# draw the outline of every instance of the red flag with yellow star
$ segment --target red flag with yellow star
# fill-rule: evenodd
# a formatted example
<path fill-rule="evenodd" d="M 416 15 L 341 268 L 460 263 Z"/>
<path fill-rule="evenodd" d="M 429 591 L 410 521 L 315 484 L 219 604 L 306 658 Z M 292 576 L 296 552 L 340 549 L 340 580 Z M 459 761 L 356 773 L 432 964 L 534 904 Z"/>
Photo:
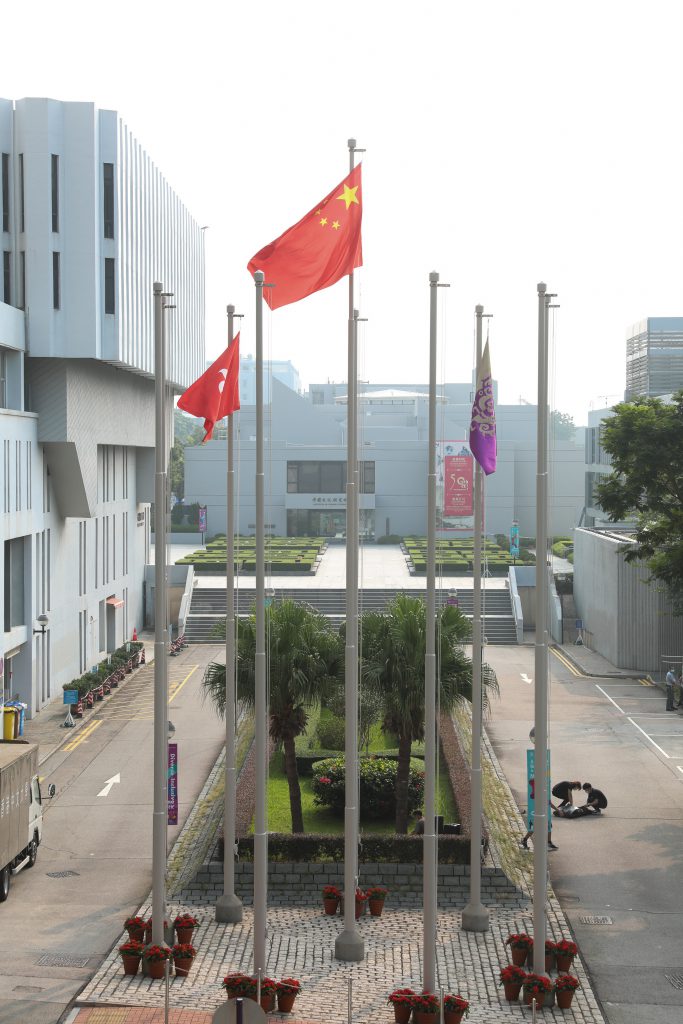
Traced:
<path fill-rule="evenodd" d="M 252 275 L 258 270 L 265 272 L 265 284 L 275 286 L 264 290 L 264 298 L 272 310 L 294 302 L 330 286 L 362 265 L 361 223 L 362 215 L 361 171 L 360 163 L 343 181 L 294 226 L 261 250 L 248 262 L 248 269 Z"/>

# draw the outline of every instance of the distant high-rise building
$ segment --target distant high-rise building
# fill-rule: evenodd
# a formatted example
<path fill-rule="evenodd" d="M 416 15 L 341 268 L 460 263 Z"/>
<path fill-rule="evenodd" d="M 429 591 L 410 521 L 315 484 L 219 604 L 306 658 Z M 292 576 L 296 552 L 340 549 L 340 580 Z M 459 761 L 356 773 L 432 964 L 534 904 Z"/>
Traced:
<path fill-rule="evenodd" d="M 627 401 L 637 397 L 651 397 L 669 394 L 683 388 L 683 317 L 650 317 L 633 325 L 627 339 L 626 364 L 626 386 L 625 397 Z"/>

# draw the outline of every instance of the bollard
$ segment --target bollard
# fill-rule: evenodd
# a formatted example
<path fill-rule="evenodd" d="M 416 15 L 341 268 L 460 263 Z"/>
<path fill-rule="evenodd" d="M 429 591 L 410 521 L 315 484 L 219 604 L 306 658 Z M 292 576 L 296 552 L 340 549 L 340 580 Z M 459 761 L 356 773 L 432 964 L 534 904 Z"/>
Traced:
<path fill-rule="evenodd" d="M 76 717 L 81 718 L 83 717 L 83 701 L 80 697 L 75 709 L 74 713 Z"/>
<path fill-rule="evenodd" d="M 88 709 L 92 709 L 94 705 L 94 695 L 91 689 L 86 696 L 86 703 Z"/>
<path fill-rule="evenodd" d="M 236 1024 L 243 1024 L 243 997 L 238 997 L 235 1001 L 236 1005 L 235 1007 L 236 1015 Z"/>
<path fill-rule="evenodd" d="M 261 981 L 262 971 L 260 967 L 257 972 L 257 986 L 256 1001 L 258 1006 L 262 1005 L 261 1004 Z"/>

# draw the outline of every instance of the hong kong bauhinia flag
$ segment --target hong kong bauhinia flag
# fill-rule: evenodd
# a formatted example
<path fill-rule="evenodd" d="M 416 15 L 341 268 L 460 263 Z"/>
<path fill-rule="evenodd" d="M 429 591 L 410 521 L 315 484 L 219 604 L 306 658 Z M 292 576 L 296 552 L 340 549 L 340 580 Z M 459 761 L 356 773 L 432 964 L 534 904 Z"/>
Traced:
<path fill-rule="evenodd" d="M 476 393 L 473 404 L 470 431 L 470 450 L 487 476 L 496 470 L 497 450 L 495 414 L 488 341 L 487 340 L 479 368 Z"/>
<path fill-rule="evenodd" d="M 202 443 L 210 439 L 216 422 L 240 408 L 239 393 L 239 333 L 222 355 L 183 394 L 178 401 L 178 408 L 193 415 L 204 419 L 205 436 Z"/>
<path fill-rule="evenodd" d="M 275 287 L 264 289 L 264 298 L 272 310 L 294 302 L 332 285 L 362 265 L 361 227 L 362 211 L 361 167 L 360 163 L 345 179 L 296 224 L 256 254 L 248 263 L 248 270 L 253 274 L 258 270 L 265 272 L 265 283 Z"/>

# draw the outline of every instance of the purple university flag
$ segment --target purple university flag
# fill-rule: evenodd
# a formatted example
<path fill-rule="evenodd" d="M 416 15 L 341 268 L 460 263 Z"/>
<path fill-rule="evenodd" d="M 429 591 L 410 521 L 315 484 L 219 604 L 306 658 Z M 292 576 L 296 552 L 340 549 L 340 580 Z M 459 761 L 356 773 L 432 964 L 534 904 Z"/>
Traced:
<path fill-rule="evenodd" d="M 489 346 L 487 340 L 480 365 L 475 398 L 473 403 L 470 430 L 470 450 L 487 476 L 496 470 L 497 450 L 495 414 L 490 364 Z"/>

